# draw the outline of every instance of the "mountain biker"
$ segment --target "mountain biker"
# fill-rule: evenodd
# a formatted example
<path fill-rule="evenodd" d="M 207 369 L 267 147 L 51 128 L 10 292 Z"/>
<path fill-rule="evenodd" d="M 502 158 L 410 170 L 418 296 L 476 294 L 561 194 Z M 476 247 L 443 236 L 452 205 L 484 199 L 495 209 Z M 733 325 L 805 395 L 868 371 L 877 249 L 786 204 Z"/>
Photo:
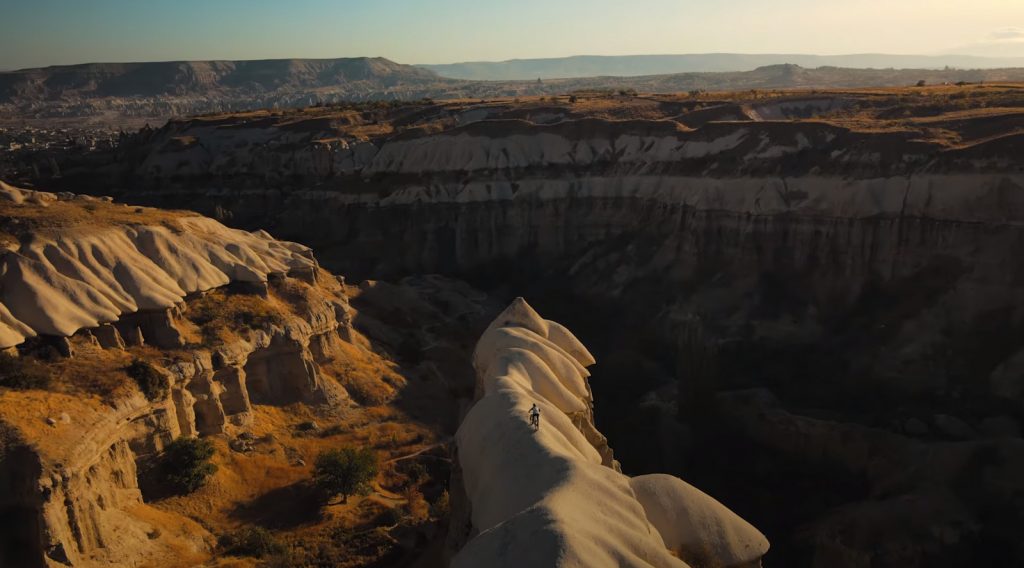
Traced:
<path fill-rule="evenodd" d="M 540 411 L 535 402 L 529 410 L 529 417 L 531 426 L 535 429 L 539 429 Z"/>

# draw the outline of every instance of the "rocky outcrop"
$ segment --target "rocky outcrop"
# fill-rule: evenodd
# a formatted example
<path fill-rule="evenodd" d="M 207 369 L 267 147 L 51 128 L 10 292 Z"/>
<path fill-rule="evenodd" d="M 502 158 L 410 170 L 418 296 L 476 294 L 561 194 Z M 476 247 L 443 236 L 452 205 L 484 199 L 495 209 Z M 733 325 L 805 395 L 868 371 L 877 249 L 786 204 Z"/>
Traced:
<path fill-rule="evenodd" d="M 175 314 L 166 311 L 179 305 L 187 295 L 238 282 L 266 282 L 268 275 L 307 271 L 316 266 L 308 247 L 275 240 L 265 233 L 247 233 L 227 228 L 213 220 L 194 216 L 180 216 L 175 226 L 149 225 L 92 226 L 56 231 L 37 230 L 17 246 L 7 249 L 0 260 L 0 348 L 14 346 L 35 335 L 69 336 L 84 328 L 97 328 L 115 321 L 122 337 L 134 338 L 139 335 L 161 347 L 181 347 L 185 342 L 171 321 Z M 56 195 L 18 189 L 5 184 L 1 186 L 0 197 L 19 205 L 29 200 L 43 207 L 58 200 Z"/>
<path fill-rule="evenodd" d="M 686 567 L 686 563 L 670 553 L 670 549 L 699 567 L 758 566 L 769 545 L 758 531 L 711 498 L 672 476 L 645 476 L 631 479 L 617 471 L 605 444 L 594 445 L 577 424 L 582 421 L 593 424 L 582 412 L 591 405 L 586 367 L 595 361 L 586 349 L 564 326 L 542 319 L 520 297 L 493 322 L 480 339 L 474 357 L 480 395 L 456 434 L 461 480 L 471 513 L 472 537 L 453 559 L 452 566 L 639 566 Z M 540 424 L 536 429 L 527 422 L 531 404 L 540 407 Z"/>
<path fill-rule="evenodd" d="M 0 557 L 24 558 L 24 566 L 91 566 L 111 562 L 125 562 L 160 554 L 161 547 L 181 544 L 153 541 L 150 535 L 156 527 L 148 516 L 137 511 L 144 506 L 136 466 L 159 453 L 167 442 L 177 437 L 241 432 L 251 424 L 253 404 L 286 405 L 297 401 L 311 404 L 348 399 L 343 387 L 320 377 L 316 361 L 326 361 L 330 353 L 313 354 L 310 344 L 331 345 L 352 335 L 348 319 L 337 321 L 335 309 L 347 312 L 347 305 L 339 301 L 307 319 L 293 318 L 281 325 L 254 330 L 250 337 L 212 349 L 191 347 L 188 358 L 177 360 L 159 371 L 168 378 L 169 394 L 165 400 L 149 401 L 139 393 L 118 401 L 114 410 L 99 403 L 50 393 L 9 391 L 0 393 L 0 419 L 20 434 L 22 441 L 0 459 L 0 477 L 6 481 L 0 508 L 26 523 L 5 542 Z M 208 552 L 213 540 L 197 525 L 179 535 L 194 552 Z M 51 427 L 42 422 L 47 408 L 59 407 L 67 421 L 58 418 Z M 43 559 L 18 548 L 31 541 L 27 550 L 46 555 Z"/>
<path fill-rule="evenodd" d="M 64 387 L 69 393 L 0 388 L 0 514 L 10 528 L 0 540 L 0 565 L 35 567 L 121 565 L 155 561 L 170 553 L 181 562 L 208 554 L 215 541 L 203 527 L 184 518 L 168 523 L 165 514 L 146 505 L 140 485 L 141 471 L 175 438 L 242 432 L 252 424 L 253 404 L 273 405 L 335 403 L 349 400 L 344 387 L 323 377 L 318 365 L 336 357 L 339 343 L 354 338 L 349 303 L 341 283 L 319 269 L 307 248 L 274 240 L 264 233 L 252 234 L 228 229 L 206 218 L 185 217 L 180 231 L 145 225 L 43 230 L 4 255 L 0 278 L 6 345 L 17 345 L 26 359 L 47 355 L 45 348 L 58 340 L 71 364 L 93 365 L 97 373 L 124 371 L 107 361 L 130 361 L 122 351 L 144 343 L 160 350 L 133 350 L 133 357 L 159 376 L 148 388 L 127 383 L 102 400 L 74 384 Z M 217 292 L 220 304 L 232 302 L 232 288 L 257 285 L 263 291 L 244 295 L 277 311 L 263 321 L 218 321 L 225 316 L 205 302 L 204 295 Z M 4 187 L 18 204 L 37 209 L 19 210 L 20 218 L 38 213 L 61 221 L 60 201 L 53 196 Z M 195 342 L 196 324 L 191 320 L 236 327 L 216 341 Z M 302 302 L 292 305 L 268 295 L 302 292 Z M 18 348 L 4 357 L 18 358 Z M 112 360 L 104 351 L 119 353 Z"/>
<path fill-rule="evenodd" d="M 136 468 L 136 455 L 157 450 L 180 433 L 170 402 L 151 403 L 139 394 L 121 400 L 114 410 L 91 401 L 61 395 L 50 395 L 49 404 L 60 405 L 63 417 L 47 427 L 39 417 L 15 412 L 11 405 L 18 405 L 32 412 L 38 411 L 44 394 L 5 392 L 0 396 L 4 424 L 19 433 L 13 442 L 14 451 L 8 453 L 0 463 L 5 489 L 0 507 L 21 534 L 5 540 L 0 557 L 20 566 L 85 566 L 135 555 L 146 556 L 140 549 L 148 541 L 147 532 L 153 528 L 128 513 L 143 505 Z M 203 542 L 203 531 L 196 531 L 194 546 L 207 547 Z"/>

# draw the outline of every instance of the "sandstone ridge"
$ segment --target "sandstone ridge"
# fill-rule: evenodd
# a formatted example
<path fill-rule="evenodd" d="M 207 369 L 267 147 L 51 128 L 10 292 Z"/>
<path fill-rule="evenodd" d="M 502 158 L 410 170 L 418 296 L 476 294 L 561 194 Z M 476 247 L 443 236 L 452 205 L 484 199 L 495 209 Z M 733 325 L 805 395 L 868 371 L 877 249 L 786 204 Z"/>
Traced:
<path fill-rule="evenodd" d="M 464 420 L 456 436 L 461 472 L 471 511 L 472 537 L 454 559 L 452 566 L 630 566 L 634 567 L 757 566 L 770 545 L 761 533 L 713 499 L 679 479 L 668 475 L 647 475 L 629 479 L 595 446 L 583 422 L 592 428 L 586 366 L 595 363 L 587 349 L 561 325 L 543 319 L 520 297 L 490 325 L 478 342 L 474 358 L 480 396 Z M 535 430 L 528 424 L 528 409 L 535 402 L 541 410 L 541 426 Z"/>
<path fill-rule="evenodd" d="M 266 232 L 251 233 L 228 228 L 211 219 L 183 215 L 176 230 L 166 226 L 142 224 L 90 227 L 57 231 L 36 231 L 26 240 L 5 250 L 0 262 L 0 348 L 9 348 L 37 335 L 67 337 L 84 328 L 93 328 L 119 320 L 124 314 L 173 308 L 188 295 L 236 282 L 265 284 L 269 276 L 303 272 L 311 274 L 316 265 L 307 246 L 273 240 Z M 0 182 L 0 198 L 16 206 L 44 207 L 61 199 L 89 199 L 19 189 Z"/>

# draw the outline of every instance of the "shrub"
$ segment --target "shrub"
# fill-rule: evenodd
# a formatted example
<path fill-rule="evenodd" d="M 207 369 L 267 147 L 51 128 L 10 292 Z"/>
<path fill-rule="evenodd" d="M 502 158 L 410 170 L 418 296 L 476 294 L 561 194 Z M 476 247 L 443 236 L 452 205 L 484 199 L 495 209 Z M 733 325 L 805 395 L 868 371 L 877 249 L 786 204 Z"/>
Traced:
<path fill-rule="evenodd" d="M 280 555 L 286 551 L 285 546 L 269 531 L 261 527 L 248 527 L 220 537 L 218 543 L 225 555 L 262 558 L 267 556 Z"/>
<path fill-rule="evenodd" d="M 347 430 L 340 424 L 334 424 L 320 431 L 320 437 L 329 437 L 339 435 L 345 432 Z"/>
<path fill-rule="evenodd" d="M 301 432 L 310 432 L 317 431 L 319 428 L 318 424 L 314 421 L 305 421 L 300 423 L 296 427 L 296 429 Z"/>
<path fill-rule="evenodd" d="M 134 359 L 131 363 L 125 370 L 128 375 L 137 383 L 140 389 L 149 401 L 157 401 L 165 399 L 169 392 L 170 386 L 169 381 L 166 375 L 160 371 L 153 365 L 141 359 Z"/>
<path fill-rule="evenodd" d="M 448 491 L 446 490 L 430 505 L 430 513 L 433 518 L 447 518 L 450 513 L 450 497 Z"/>
<path fill-rule="evenodd" d="M 376 476 L 378 472 L 378 465 L 376 456 L 373 451 L 367 448 L 355 449 L 349 447 L 321 452 L 316 459 L 314 471 L 314 481 L 316 485 L 328 499 L 338 494 L 342 495 L 343 502 L 347 502 L 349 496 L 354 494 L 367 495 L 371 490 L 371 482 Z"/>
<path fill-rule="evenodd" d="M 161 460 L 161 469 L 164 481 L 181 493 L 191 493 L 203 486 L 211 475 L 217 471 L 217 466 L 209 461 L 215 453 L 213 445 L 207 440 L 192 438 L 178 438 L 169 444 L 164 450 Z"/>
<path fill-rule="evenodd" d="M 2 353 L 0 357 L 0 386 L 18 390 L 35 389 L 46 390 L 51 384 L 51 377 L 44 366 L 36 360 Z"/>

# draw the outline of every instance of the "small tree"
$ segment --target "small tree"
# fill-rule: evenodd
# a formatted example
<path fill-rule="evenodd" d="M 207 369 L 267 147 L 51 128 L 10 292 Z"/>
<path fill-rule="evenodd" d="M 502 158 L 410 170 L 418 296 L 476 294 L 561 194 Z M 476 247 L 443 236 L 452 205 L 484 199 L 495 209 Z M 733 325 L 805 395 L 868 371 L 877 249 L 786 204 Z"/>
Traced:
<path fill-rule="evenodd" d="M 367 495 L 371 490 L 371 482 L 376 476 L 378 472 L 378 465 L 376 456 L 373 451 L 367 448 L 356 449 L 352 448 L 342 448 L 321 452 L 316 459 L 314 471 L 314 481 L 316 485 L 328 499 L 338 494 L 342 495 L 343 502 L 347 503 L 348 497 L 354 494 Z"/>
<path fill-rule="evenodd" d="M 217 466 L 209 461 L 215 453 L 213 445 L 208 440 L 189 438 L 179 438 L 167 445 L 161 458 L 161 469 L 164 481 L 181 493 L 191 493 L 204 485 L 210 476 L 217 471 Z"/>

